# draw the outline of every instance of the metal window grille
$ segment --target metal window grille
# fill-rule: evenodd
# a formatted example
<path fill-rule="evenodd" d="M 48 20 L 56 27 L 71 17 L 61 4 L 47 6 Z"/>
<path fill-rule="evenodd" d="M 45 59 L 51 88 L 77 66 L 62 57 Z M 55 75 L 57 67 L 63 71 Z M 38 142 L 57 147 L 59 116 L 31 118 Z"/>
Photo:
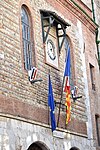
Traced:
<path fill-rule="evenodd" d="M 28 13 L 24 7 L 22 7 L 21 15 L 22 27 L 22 34 L 23 46 L 24 60 L 24 66 L 26 70 L 27 70 L 31 69 L 32 65 L 32 50 L 31 46 L 30 33 L 30 25 Z"/>

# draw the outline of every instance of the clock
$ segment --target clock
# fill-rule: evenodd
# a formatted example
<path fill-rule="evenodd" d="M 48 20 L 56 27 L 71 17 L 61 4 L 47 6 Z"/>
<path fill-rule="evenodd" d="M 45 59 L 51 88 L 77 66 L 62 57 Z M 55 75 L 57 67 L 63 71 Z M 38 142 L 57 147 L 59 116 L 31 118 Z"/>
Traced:
<path fill-rule="evenodd" d="M 53 41 L 50 39 L 48 39 L 47 44 L 47 53 L 49 57 L 51 60 L 55 60 L 56 58 L 55 47 Z"/>
<path fill-rule="evenodd" d="M 56 41 L 57 39 L 53 36 L 49 35 L 49 37 L 46 42 L 45 52 L 45 56 L 46 60 L 45 58 L 46 65 L 47 64 L 53 67 L 58 69 L 58 56 L 57 45 Z"/>

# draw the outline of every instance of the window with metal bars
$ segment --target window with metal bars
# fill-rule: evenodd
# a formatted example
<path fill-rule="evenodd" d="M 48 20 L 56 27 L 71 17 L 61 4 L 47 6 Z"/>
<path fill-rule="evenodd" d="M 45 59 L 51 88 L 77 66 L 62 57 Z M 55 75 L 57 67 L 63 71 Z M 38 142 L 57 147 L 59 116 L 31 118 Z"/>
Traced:
<path fill-rule="evenodd" d="M 31 33 L 30 22 L 29 15 L 27 10 L 26 7 L 22 6 L 21 12 L 21 16 L 22 28 L 22 38 L 23 46 L 24 60 L 24 66 L 26 70 L 27 70 L 31 69 L 32 65 L 32 53 L 31 42 L 30 31 Z"/>

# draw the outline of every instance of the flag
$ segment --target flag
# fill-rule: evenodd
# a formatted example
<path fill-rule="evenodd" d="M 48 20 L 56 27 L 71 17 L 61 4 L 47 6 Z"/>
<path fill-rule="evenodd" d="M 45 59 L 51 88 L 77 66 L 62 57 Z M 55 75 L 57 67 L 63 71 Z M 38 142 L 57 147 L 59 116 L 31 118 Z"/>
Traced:
<path fill-rule="evenodd" d="M 56 125 L 55 116 L 55 112 L 54 111 L 55 107 L 53 95 L 52 86 L 50 78 L 50 73 L 49 76 L 49 85 L 48 98 L 48 105 L 50 109 L 51 123 L 52 132 L 56 129 Z"/>
<path fill-rule="evenodd" d="M 34 80 L 36 78 L 37 72 L 37 68 L 36 67 L 32 67 L 31 70 L 28 71 L 29 80 L 30 82 Z"/>
<path fill-rule="evenodd" d="M 65 93 L 66 91 L 66 99 L 65 103 L 66 107 L 66 123 L 67 125 L 70 121 L 71 117 L 71 105 L 70 92 L 70 85 L 69 81 L 70 73 L 70 48 L 69 46 L 67 55 L 66 60 L 65 69 L 64 76 L 66 80 L 64 91 Z"/>

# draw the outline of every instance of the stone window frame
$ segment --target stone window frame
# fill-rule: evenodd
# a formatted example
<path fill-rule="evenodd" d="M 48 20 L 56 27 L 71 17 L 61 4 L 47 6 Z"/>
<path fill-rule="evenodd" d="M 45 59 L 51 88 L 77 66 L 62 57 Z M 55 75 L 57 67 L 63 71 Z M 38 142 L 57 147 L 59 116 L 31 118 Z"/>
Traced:
<path fill-rule="evenodd" d="M 100 117 L 97 113 L 95 116 L 96 129 L 96 132 L 97 136 L 98 146 L 100 146 L 100 137 L 99 128 L 98 124 L 99 126 L 98 119 L 100 119 Z"/>
<path fill-rule="evenodd" d="M 41 141 L 36 141 L 34 142 L 30 145 L 29 145 L 27 150 L 32 150 L 34 149 L 39 150 L 50 150 L 46 143 L 45 143 Z"/>
<path fill-rule="evenodd" d="M 70 150 L 81 150 L 77 147 L 71 147 Z"/>
<path fill-rule="evenodd" d="M 95 76 L 94 75 L 95 71 L 95 67 L 90 63 L 89 64 L 90 72 L 90 76 L 92 89 L 93 90 L 95 91 L 96 90 L 95 85 Z"/>

